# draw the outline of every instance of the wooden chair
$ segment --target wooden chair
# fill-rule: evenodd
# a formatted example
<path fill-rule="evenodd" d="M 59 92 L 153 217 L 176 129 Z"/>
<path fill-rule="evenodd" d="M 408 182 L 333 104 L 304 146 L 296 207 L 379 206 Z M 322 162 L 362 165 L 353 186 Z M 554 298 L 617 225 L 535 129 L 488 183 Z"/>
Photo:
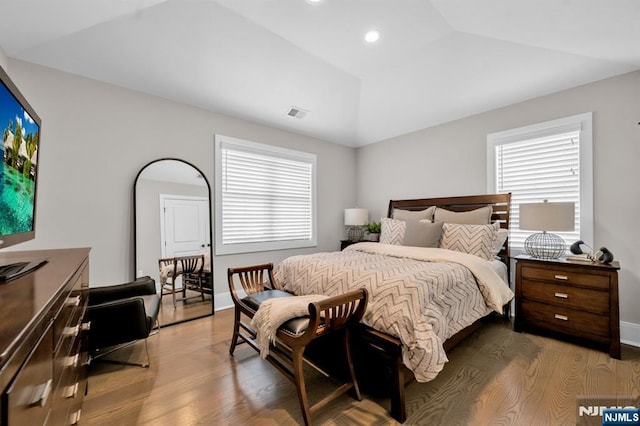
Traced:
<path fill-rule="evenodd" d="M 197 281 L 199 288 L 200 296 L 194 297 L 201 297 L 204 302 L 204 291 L 202 285 L 202 272 L 204 265 L 204 255 L 197 255 L 168 258 L 163 258 L 159 259 L 159 267 L 161 276 L 166 273 L 166 280 L 162 286 L 161 291 L 161 296 L 172 294 L 174 308 L 177 308 L 177 300 L 185 301 L 192 298 L 186 296 L 187 287 L 183 280 L 181 288 L 176 288 L 176 282 L 178 277 L 185 274 L 189 274 L 191 278 L 198 277 Z M 176 299 L 176 293 L 182 292 L 182 298 Z"/>
<path fill-rule="evenodd" d="M 366 308 L 368 297 L 367 289 L 361 289 L 309 304 L 309 316 L 292 319 L 286 322 L 276 331 L 276 343 L 271 345 L 270 352 L 266 359 L 296 385 L 299 402 L 305 424 L 311 425 L 311 413 L 353 388 L 356 398 L 362 400 L 355 374 L 351 355 L 349 329 L 360 321 Z M 270 298 L 277 297 L 296 297 L 289 293 L 274 289 L 273 263 L 245 267 L 228 269 L 228 282 L 235 309 L 233 334 L 229 351 L 232 356 L 238 343 L 246 343 L 260 353 L 259 347 L 255 339 L 257 334 L 250 325 L 241 320 L 241 313 L 252 319 L 261 303 Z M 318 337 L 339 332 L 343 346 L 351 381 L 343 384 L 324 398 L 309 407 L 304 378 L 303 365 L 305 348 Z M 240 298 L 235 280 L 239 282 L 246 296 Z"/>

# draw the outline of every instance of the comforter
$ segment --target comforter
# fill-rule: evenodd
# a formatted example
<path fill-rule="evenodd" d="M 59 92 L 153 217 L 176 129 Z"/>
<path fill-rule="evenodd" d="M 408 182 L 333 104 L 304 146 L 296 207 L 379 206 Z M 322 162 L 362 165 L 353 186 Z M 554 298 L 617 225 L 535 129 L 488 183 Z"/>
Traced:
<path fill-rule="evenodd" d="M 369 303 L 363 319 L 364 323 L 378 330 L 399 338 L 402 343 L 404 364 L 413 371 L 417 381 L 424 382 L 431 380 L 439 373 L 448 360 L 443 347 L 443 341 L 492 311 L 501 312 L 502 306 L 513 298 L 513 292 L 491 267 L 488 262 L 476 256 L 444 249 L 401 246 L 372 243 L 360 243 L 347 247 L 343 252 L 320 253 L 290 257 L 278 264 L 274 272 L 277 287 L 298 295 L 321 294 L 332 296 L 363 287 L 369 291 Z"/>

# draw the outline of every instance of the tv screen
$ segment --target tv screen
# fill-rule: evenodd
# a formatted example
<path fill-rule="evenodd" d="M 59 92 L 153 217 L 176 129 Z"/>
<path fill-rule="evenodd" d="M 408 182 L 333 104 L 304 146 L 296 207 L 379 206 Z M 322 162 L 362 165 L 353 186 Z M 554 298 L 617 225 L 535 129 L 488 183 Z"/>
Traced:
<path fill-rule="evenodd" d="M 2 161 L 0 165 L 0 248 L 8 247 L 35 238 L 35 226 L 36 198 L 38 171 L 38 157 L 41 121 L 39 117 L 2 68 L 0 68 L 0 130 L 2 134 Z"/>

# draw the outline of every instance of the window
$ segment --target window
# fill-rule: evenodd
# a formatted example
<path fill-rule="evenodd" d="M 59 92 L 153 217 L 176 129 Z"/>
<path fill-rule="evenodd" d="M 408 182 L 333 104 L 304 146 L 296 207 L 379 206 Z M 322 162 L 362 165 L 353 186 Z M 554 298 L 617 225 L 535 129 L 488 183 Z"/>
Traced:
<path fill-rule="evenodd" d="M 546 199 L 550 202 L 575 202 L 575 232 L 557 232 L 568 244 L 581 238 L 591 246 L 593 239 L 592 120 L 592 113 L 587 113 L 566 118 L 487 135 L 487 183 L 489 192 L 512 192 L 510 223 L 510 246 L 515 252 L 522 251 L 525 239 L 533 232 L 519 229 L 519 203 L 541 202 Z"/>
<path fill-rule="evenodd" d="M 228 254 L 315 246 L 317 242 L 315 209 L 316 155 L 242 140 L 221 135 L 215 135 L 216 173 L 215 191 L 216 231 L 216 254 Z"/>

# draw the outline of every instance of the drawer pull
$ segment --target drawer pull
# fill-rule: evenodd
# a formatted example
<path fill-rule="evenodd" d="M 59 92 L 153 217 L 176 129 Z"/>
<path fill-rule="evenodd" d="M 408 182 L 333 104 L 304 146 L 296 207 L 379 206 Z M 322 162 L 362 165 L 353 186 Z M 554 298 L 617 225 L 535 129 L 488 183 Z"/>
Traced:
<path fill-rule="evenodd" d="M 62 334 L 66 337 L 77 337 L 79 333 L 80 329 L 80 325 L 77 325 L 73 327 L 65 327 Z"/>
<path fill-rule="evenodd" d="M 33 393 L 31 398 L 29 401 L 28 406 L 39 406 L 43 407 L 46 405 L 47 401 L 52 389 L 52 379 L 50 379 L 44 383 L 34 387 Z"/>
<path fill-rule="evenodd" d="M 69 307 L 74 306 L 79 306 L 80 304 L 81 299 L 79 295 L 71 298 L 67 298 L 65 302 L 65 306 Z"/>
<path fill-rule="evenodd" d="M 561 293 L 557 292 L 553 295 L 555 295 L 555 297 L 559 298 L 568 299 L 568 294 L 564 293 Z"/>
<path fill-rule="evenodd" d="M 89 331 L 91 327 L 91 321 L 82 323 L 81 328 L 82 331 Z"/>
<path fill-rule="evenodd" d="M 568 280 L 568 276 L 564 275 L 555 275 L 554 278 L 558 280 L 562 280 L 564 281 Z"/>
<path fill-rule="evenodd" d="M 74 385 L 70 385 L 65 388 L 64 392 L 63 397 L 68 399 L 76 397 L 79 386 L 79 384 L 77 381 Z"/>
<path fill-rule="evenodd" d="M 568 317 L 564 315 L 556 314 L 554 315 L 555 319 L 566 321 L 568 321 Z"/>
<path fill-rule="evenodd" d="M 70 366 L 76 367 L 78 366 L 79 358 L 79 354 L 74 354 L 76 355 L 64 357 L 62 360 L 61 365 L 64 367 L 72 367 Z"/>
<path fill-rule="evenodd" d="M 70 415 L 69 421 L 70 425 L 75 425 L 79 423 L 81 414 L 81 409 L 78 410 Z"/>

